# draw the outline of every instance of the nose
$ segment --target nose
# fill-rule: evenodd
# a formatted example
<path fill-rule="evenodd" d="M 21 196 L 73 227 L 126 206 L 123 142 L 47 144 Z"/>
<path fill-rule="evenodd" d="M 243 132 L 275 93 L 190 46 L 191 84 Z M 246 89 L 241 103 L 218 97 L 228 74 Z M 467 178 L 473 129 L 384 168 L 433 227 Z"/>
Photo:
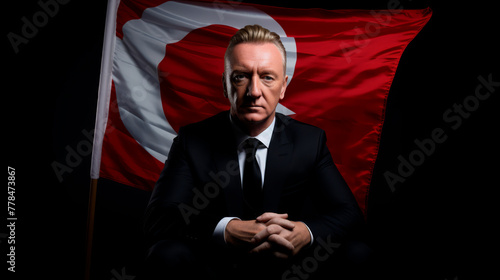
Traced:
<path fill-rule="evenodd" d="M 261 90 L 259 81 L 258 77 L 252 77 L 247 90 L 247 94 L 249 97 L 258 98 L 262 95 L 262 91 Z"/>

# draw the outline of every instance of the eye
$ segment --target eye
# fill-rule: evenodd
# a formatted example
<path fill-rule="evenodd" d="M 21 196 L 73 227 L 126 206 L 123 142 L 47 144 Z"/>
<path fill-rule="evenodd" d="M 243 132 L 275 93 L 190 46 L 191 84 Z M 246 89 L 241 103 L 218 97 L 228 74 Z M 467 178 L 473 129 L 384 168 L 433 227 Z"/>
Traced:
<path fill-rule="evenodd" d="M 235 74 L 234 76 L 233 74 L 233 78 L 232 76 L 234 82 L 239 82 L 246 78 L 246 75 L 242 74 Z"/>
<path fill-rule="evenodd" d="M 275 79 L 271 76 L 267 75 L 263 77 L 265 79 L 263 80 L 270 81 L 274 80 Z"/>

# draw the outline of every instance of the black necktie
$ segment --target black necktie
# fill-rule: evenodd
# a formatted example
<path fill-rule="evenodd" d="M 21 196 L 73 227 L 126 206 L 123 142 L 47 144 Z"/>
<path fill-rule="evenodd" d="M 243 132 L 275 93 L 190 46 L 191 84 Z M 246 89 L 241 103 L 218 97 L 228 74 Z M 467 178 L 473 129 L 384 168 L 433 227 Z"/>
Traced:
<path fill-rule="evenodd" d="M 258 163 L 255 156 L 258 147 L 261 143 L 260 141 L 254 138 L 250 138 L 245 141 L 245 143 L 243 147 L 246 155 L 244 166 L 243 183 L 243 190 L 246 207 L 246 211 L 249 219 L 253 219 L 259 215 L 262 208 L 262 180 L 261 171 Z"/>

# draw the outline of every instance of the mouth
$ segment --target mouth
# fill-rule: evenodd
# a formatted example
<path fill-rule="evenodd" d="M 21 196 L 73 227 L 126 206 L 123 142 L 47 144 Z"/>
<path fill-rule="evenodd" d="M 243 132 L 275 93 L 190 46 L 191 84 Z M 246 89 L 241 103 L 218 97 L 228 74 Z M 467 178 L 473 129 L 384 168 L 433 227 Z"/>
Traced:
<path fill-rule="evenodd" d="M 262 111 L 263 109 L 263 107 L 262 106 L 252 105 L 245 105 L 247 106 L 242 106 L 242 110 L 247 113 L 258 113 Z"/>
<path fill-rule="evenodd" d="M 263 108 L 263 106 L 252 104 L 244 104 L 240 107 L 245 108 Z"/>

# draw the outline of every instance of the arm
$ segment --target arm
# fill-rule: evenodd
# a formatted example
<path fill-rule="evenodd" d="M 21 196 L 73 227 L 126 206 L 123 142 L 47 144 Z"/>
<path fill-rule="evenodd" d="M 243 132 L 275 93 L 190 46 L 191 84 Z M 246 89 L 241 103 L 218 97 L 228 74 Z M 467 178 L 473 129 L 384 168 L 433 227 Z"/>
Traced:
<path fill-rule="evenodd" d="M 332 159 L 329 151 L 326 145 L 326 134 L 322 132 L 318 144 L 318 158 L 315 165 L 313 177 L 315 186 L 317 190 L 313 197 L 314 205 L 317 206 L 316 213 L 304 217 L 303 221 L 308 225 L 315 237 L 319 237 L 324 240 L 329 237 L 335 240 L 340 241 L 364 224 L 364 219 L 357 203 L 351 191 L 345 182 L 342 176 L 336 167 Z"/>
<path fill-rule="evenodd" d="M 156 184 L 146 211 L 144 224 L 147 237 L 150 242 L 154 242 L 163 239 L 183 239 L 189 241 L 205 241 L 210 238 L 217 223 L 223 217 L 217 217 L 210 213 L 209 208 L 215 204 L 213 200 L 209 201 L 208 205 L 204 205 L 202 200 L 195 199 L 195 191 L 197 183 L 190 162 L 185 142 L 183 130 L 181 129 L 178 136 L 174 140 L 167 160 L 164 168 Z"/>

